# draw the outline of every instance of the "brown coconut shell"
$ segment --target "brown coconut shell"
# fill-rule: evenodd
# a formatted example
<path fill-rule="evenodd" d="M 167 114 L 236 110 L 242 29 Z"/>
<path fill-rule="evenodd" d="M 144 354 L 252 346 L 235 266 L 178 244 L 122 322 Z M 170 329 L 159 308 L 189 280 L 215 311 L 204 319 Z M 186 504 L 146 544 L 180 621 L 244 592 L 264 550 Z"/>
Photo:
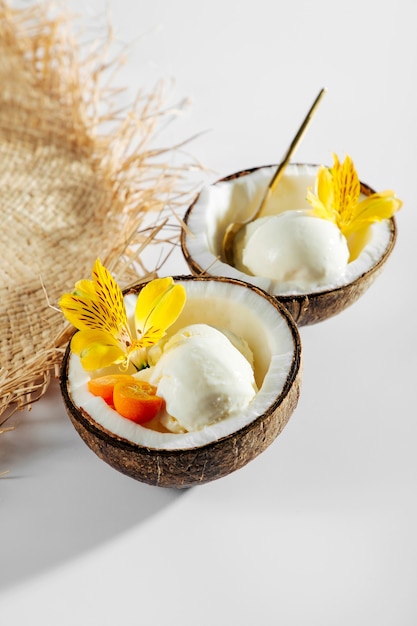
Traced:
<path fill-rule="evenodd" d="M 282 303 L 290 313 L 298 326 L 311 325 L 325 320 L 338 314 L 354 303 L 371 285 L 380 273 L 394 247 L 397 234 L 395 219 L 390 218 L 390 240 L 385 252 L 375 264 L 351 283 L 332 289 L 311 293 L 293 295 L 273 296 L 277 301 Z M 192 273 L 197 276 L 209 275 L 208 271 L 199 265 L 189 254 L 186 242 L 186 230 L 189 217 L 198 199 L 198 195 L 185 213 L 184 220 L 185 226 L 181 234 L 181 246 L 183 255 Z M 252 173 L 261 168 L 246 169 L 223 178 L 217 182 L 229 181 Z M 368 196 L 375 192 L 372 188 L 361 182 L 361 193 Z"/>
<path fill-rule="evenodd" d="M 212 280 L 239 284 L 260 293 L 271 301 L 279 313 L 286 321 L 291 331 L 294 344 L 294 356 L 284 388 L 267 410 L 246 426 L 235 432 L 220 439 L 202 446 L 189 449 L 164 450 L 145 447 L 115 435 L 100 425 L 84 410 L 76 406 L 72 400 L 68 382 L 68 368 L 70 353 L 70 346 L 68 346 L 63 360 L 60 380 L 62 396 L 69 416 L 77 432 L 92 451 L 101 459 L 117 470 L 141 482 L 160 487 L 183 488 L 206 483 L 223 477 L 241 468 L 265 450 L 281 432 L 287 423 L 297 404 L 300 392 L 301 378 L 301 344 L 297 328 L 285 307 L 257 288 L 233 279 L 181 276 L 173 280 Z M 129 289 L 128 293 L 137 293 L 143 285 L 139 285 Z"/>

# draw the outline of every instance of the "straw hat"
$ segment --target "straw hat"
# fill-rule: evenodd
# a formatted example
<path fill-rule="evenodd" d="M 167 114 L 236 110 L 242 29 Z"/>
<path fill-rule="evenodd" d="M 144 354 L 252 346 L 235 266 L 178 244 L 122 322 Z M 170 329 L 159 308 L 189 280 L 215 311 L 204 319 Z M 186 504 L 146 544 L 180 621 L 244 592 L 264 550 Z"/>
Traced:
<path fill-rule="evenodd" d="M 63 292 L 71 289 L 77 279 L 90 277 L 93 262 L 98 256 L 119 277 L 124 268 L 126 280 L 131 280 L 134 252 L 158 231 L 161 224 L 156 223 L 151 230 L 140 230 L 144 214 L 148 209 L 161 210 L 162 200 L 176 187 L 177 173 L 163 163 L 164 150 L 152 151 L 146 145 L 152 136 L 161 106 L 161 89 L 139 99 L 121 122 L 117 122 L 107 92 L 100 91 L 100 80 L 106 68 L 100 50 L 80 60 L 80 47 L 71 36 L 70 19 L 67 15 L 51 15 L 47 4 L 15 10 L 5 0 L 0 0 L 0 270 L 0 427 L 15 410 L 35 400 L 45 391 L 52 373 L 59 365 L 68 330 L 61 313 L 53 306 Z M 114 122 L 109 132 L 100 134 L 100 126 L 105 118 Z M 145 278 L 147 271 L 139 259 L 139 269 Z M 102 50 L 108 46 L 107 33 L 102 42 Z"/>

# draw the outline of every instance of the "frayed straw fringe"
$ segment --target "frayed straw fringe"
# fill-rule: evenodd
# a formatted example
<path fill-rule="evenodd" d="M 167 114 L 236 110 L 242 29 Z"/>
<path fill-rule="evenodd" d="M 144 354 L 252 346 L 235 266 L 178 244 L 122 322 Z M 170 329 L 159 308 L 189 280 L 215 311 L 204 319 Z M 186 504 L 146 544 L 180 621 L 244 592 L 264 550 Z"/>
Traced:
<path fill-rule="evenodd" d="M 70 330 L 54 305 L 62 293 L 72 289 L 76 280 L 89 277 L 95 258 L 100 257 L 120 281 L 135 282 L 153 277 L 161 266 L 149 271 L 141 260 L 141 253 L 149 243 L 161 242 L 177 245 L 180 227 L 164 239 L 160 232 L 169 212 L 183 205 L 191 190 L 180 190 L 185 166 L 170 166 L 173 148 L 153 149 L 149 146 L 163 119 L 171 118 L 173 110 L 163 110 L 163 87 L 158 85 L 150 95 L 141 93 L 128 111 L 117 111 L 113 103 L 118 91 L 110 84 L 101 87 L 106 76 L 114 76 L 123 60 L 123 54 L 108 62 L 112 40 L 110 27 L 100 42 L 86 51 L 72 36 L 73 17 L 58 13 L 49 2 L 15 10 L 8 2 L 0 0 L 0 251 L 0 428 L 15 411 L 31 404 L 44 394 L 51 379 L 57 373 Z M 150 211 L 157 211 L 154 224 L 144 226 L 144 216 Z"/>

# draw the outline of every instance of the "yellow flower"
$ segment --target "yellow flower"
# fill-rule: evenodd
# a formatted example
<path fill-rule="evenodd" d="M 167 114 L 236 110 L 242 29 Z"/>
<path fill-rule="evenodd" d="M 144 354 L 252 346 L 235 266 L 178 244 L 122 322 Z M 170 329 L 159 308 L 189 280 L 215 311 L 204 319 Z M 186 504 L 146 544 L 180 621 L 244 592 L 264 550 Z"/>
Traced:
<path fill-rule="evenodd" d="M 146 349 L 157 342 L 165 335 L 167 330 L 178 317 L 185 303 L 186 293 L 182 285 L 175 284 L 171 277 L 153 280 L 143 287 L 138 296 L 135 311 L 135 332 L 132 333 L 127 317 L 123 294 L 119 286 L 110 273 L 97 258 L 92 271 L 92 280 L 82 280 L 76 283 L 74 292 L 65 294 L 61 298 L 59 304 L 67 320 L 78 329 L 71 342 L 71 350 L 80 356 L 83 367 L 88 371 L 95 370 L 114 364 L 120 364 L 126 368 L 130 362 L 138 369 L 147 366 Z"/>
<path fill-rule="evenodd" d="M 346 238 L 350 251 L 350 261 L 355 260 L 368 241 L 370 234 L 369 227 L 374 222 L 390 218 L 402 207 L 402 203 L 391 190 L 371 194 L 360 201 L 360 181 L 353 162 L 348 155 L 342 164 L 334 153 L 333 158 L 333 167 L 327 167 L 321 166 L 316 177 L 314 193 L 310 188 L 307 194 L 307 199 L 313 208 L 313 214 L 318 217 L 332 221 L 337 225 Z"/>

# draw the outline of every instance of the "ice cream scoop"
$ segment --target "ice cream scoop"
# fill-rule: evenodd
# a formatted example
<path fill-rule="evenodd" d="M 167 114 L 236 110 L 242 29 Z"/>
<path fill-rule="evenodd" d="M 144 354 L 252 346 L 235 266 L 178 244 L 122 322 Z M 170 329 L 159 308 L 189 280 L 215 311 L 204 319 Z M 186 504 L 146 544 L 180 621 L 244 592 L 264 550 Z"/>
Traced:
<path fill-rule="evenodd" d="M 343 273 L 349 261 L 349 249 L 345 238 L 333 222 L 311 215 L 308 210 L 290 210 L 279 214 L 260 218 L 248 224 L 239 232 L 235 242 L 235 265 L 242 271 L 257 276 L 263 276 L 284 283 L 295 283 L 300 287 L 308 289 L 311 285 L 328 284 Z"/>
<path fill-rule="evenodd" d="M 165 426 L 173 432 L 195 431 L 214 423 L 246 407 L 255 395 L 257 391 L 252 367 L 241 351 L 219 330 L 206 324 L 193 324 L 183 328 L 174 335 L 164 344 L 155 364 L 148 369 L 139 374 L 158 388 L 156 393 L 165 399 L 167 416 L 161 419 Z"/>

